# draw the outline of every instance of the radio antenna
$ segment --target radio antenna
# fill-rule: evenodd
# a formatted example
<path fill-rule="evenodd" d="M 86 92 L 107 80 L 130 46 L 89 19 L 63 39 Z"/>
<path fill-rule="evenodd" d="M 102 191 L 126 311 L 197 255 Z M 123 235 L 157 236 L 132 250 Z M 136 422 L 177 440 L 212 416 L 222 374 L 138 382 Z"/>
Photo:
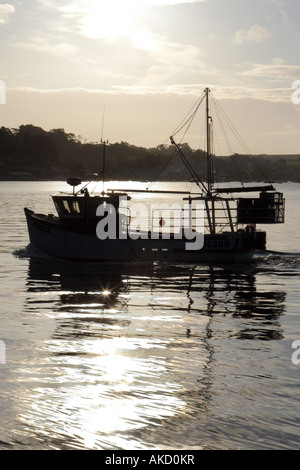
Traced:
<path fill-rule="evenodd" d="M 104 104 L 102 120 L 101 137 L 101 143 L 103 143 L 102 156 L 102 172 L 103 190 L 103 195 L 105 192 L 105 173 L 106 155 L 105 156 L 106 149 L 106 143 L 108 143 L 108 141 L 103 140 L 104 121 L 105 119 L 105 104 Z"/>
<path fill-rule="evenodd" d="M 104 128 L 105 112 L 105 105 L 104 103 L 103 112 L 102 121 L 101 136 L 101 142 L 103 142 L 103 132 Z"/>

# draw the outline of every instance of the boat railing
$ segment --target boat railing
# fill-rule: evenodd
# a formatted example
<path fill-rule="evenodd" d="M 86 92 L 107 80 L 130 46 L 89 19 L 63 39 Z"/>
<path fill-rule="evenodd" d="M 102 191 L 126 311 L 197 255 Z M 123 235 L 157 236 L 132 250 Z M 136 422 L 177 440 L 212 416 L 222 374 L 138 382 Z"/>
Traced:
<path fill-rule="evenodd" d="M 136 210 L 131 211 L 130 206 L 121 210 L 125 217 L 123 227 L 127 227 L 128 231 L 138 231 L 146 233 L 151 232 L 156 237 L 168 237 L 168 235 L 180 237 L 189 230 L 192 233 L 205 233 L 216 234 L 224 232 L 233 232 L 237 230 L 239 226 L 249 224 L 252 220 L 241 220 L 239 213 L 239 207 L 235 199 L 225 199 L 208 199 L 203 201 L 203 213 L 199 212 L 199 208 L 190 205 L 191 209 L 182 208 L 179 204 L 164 208 L 163 205 L 148 212 L 137 214 Z M 265 219 L 257 218 L 256 223 L 265 223 Z M 203 219 L 199 220 L 199 214 Z"/>
<path fill-rule="evenodd" d="M 203 211 L 191 206 L 190 211 L 181 207 L 159 208 L 153 209 L 151 213 L 151 218 L 147 213 L 139 215 L 138 220 L 128 207 L 126 217 L 128 231 L 137 229 L 146 232 L 150 232 L 158 237 L 163 236 L 167 237 L 168 235 L 181 237 L 185 233 L 219 233 L 223 231 L 234 231 L 237 227 L 237 213 L 236 206 L 233 207 L 228 204 L 224 207 L 216 203 L 213 208 L 209 206 L 203 206 Z"/>

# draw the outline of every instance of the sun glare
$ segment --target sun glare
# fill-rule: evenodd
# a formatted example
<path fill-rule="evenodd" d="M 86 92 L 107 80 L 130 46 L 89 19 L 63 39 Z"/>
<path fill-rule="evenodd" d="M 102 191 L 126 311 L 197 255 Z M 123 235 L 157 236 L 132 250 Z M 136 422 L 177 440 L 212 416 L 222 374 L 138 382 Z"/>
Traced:
<path fill-rule="evenodd" d="M 103 38 L 110 42 L 114 41 L 121 37 L 130 37 L 139 2 L 136 0 L 92 0 L 88 3 L 88 7 L 85 15 L 82 21 L 81 30 L 84 35 L 93 38 Z"/>

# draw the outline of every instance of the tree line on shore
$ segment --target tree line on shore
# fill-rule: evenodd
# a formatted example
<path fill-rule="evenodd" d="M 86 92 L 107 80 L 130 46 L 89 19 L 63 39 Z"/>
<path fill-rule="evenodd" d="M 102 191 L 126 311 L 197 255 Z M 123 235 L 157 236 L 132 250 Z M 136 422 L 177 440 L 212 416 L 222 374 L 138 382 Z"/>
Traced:
<path fill-rule="evenodd" d="M 79 176 L 83 179 L 90 180 L 96 175 L 101 175 L 103 170 L 103 152 L 105 144 L 105 177 L 110 180 L 169 181 L 183 181 L 191 178 L 181 162 L 180 158 L 172 145 L 159 145 L 154 148 L 148 148 L 140 147 L 124 142 L 106 144 L 102 143 L 86 142 L 79 136 L 66 132 L 62 129 L 53 129 L 47 132 L 40 127 L 30 125 L 21 125 L 18 129 L 0 128 L 0 180 L 32 179 L 47 180 L 60 180 L 72 176 Z M 215 179 L 219 181 L 265 181 L 266 179 L 279 182 L 286 181 L 300 182 L 300 155 L 259 155 L 255 156 L 235 154 L 230 156 L 219 156 L 214 159 L 214 171 Z M 180 146 L 183 152 L 201 179 L 206 180 L 206 154 L 202 149 L 194 150 L 186 142 Z"/>

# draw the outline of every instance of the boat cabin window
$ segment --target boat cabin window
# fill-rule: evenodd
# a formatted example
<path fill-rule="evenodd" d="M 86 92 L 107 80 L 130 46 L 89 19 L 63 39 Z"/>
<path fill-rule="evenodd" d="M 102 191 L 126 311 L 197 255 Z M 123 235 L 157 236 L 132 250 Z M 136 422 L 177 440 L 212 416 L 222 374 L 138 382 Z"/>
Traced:
<path fill-rule="evenodd" d="M 63 200 L 63 203 L 64 213 L 70 214 L 71 212 L 69 207 L 68 202 L 67 200 Z"/>
<path fill-rule="evenodd" d="M 109 197 L 97 196 L 90 197 L 85 195 L 84 197 L 75 195 L 71 196 L 52 196 L 59 217 L 63 218 L 72 219 L 72 218 L 76 219 L 81 218 L 96 219 L 96 215 L 97 209 L 99 205 L 103 204 L 105 208 L 110 210 L 112 205 L 117 212 L 120 206 L 119 195 L 114 195 Z"/>
<path fill-rule="evenodd" d="M 67 215 L 69 214 L 72 215 L 80 214 L 80 209 L 79 204 L 77 200 L 65 200 L 64 198 L 63 202 L 64 214 Z"/>
<path fill-rule="evenodd" d="M 81 215 L 82 217 L 84 214 L 83 199 L 79 198 L 72 198 L 66 197 L 68 198 L 55 197 L 54 200 L 55 205 L 58 213 L 60 217 L 69 217 Z"/>
<path fill-rule="evenodd" d="M 74 201 L 70 201 L 69 205 L 71 206 L 71 213 L 79 214 L 80 212 L 80 210 L 79 205 L 77 200 L 72 200 Z"/>

